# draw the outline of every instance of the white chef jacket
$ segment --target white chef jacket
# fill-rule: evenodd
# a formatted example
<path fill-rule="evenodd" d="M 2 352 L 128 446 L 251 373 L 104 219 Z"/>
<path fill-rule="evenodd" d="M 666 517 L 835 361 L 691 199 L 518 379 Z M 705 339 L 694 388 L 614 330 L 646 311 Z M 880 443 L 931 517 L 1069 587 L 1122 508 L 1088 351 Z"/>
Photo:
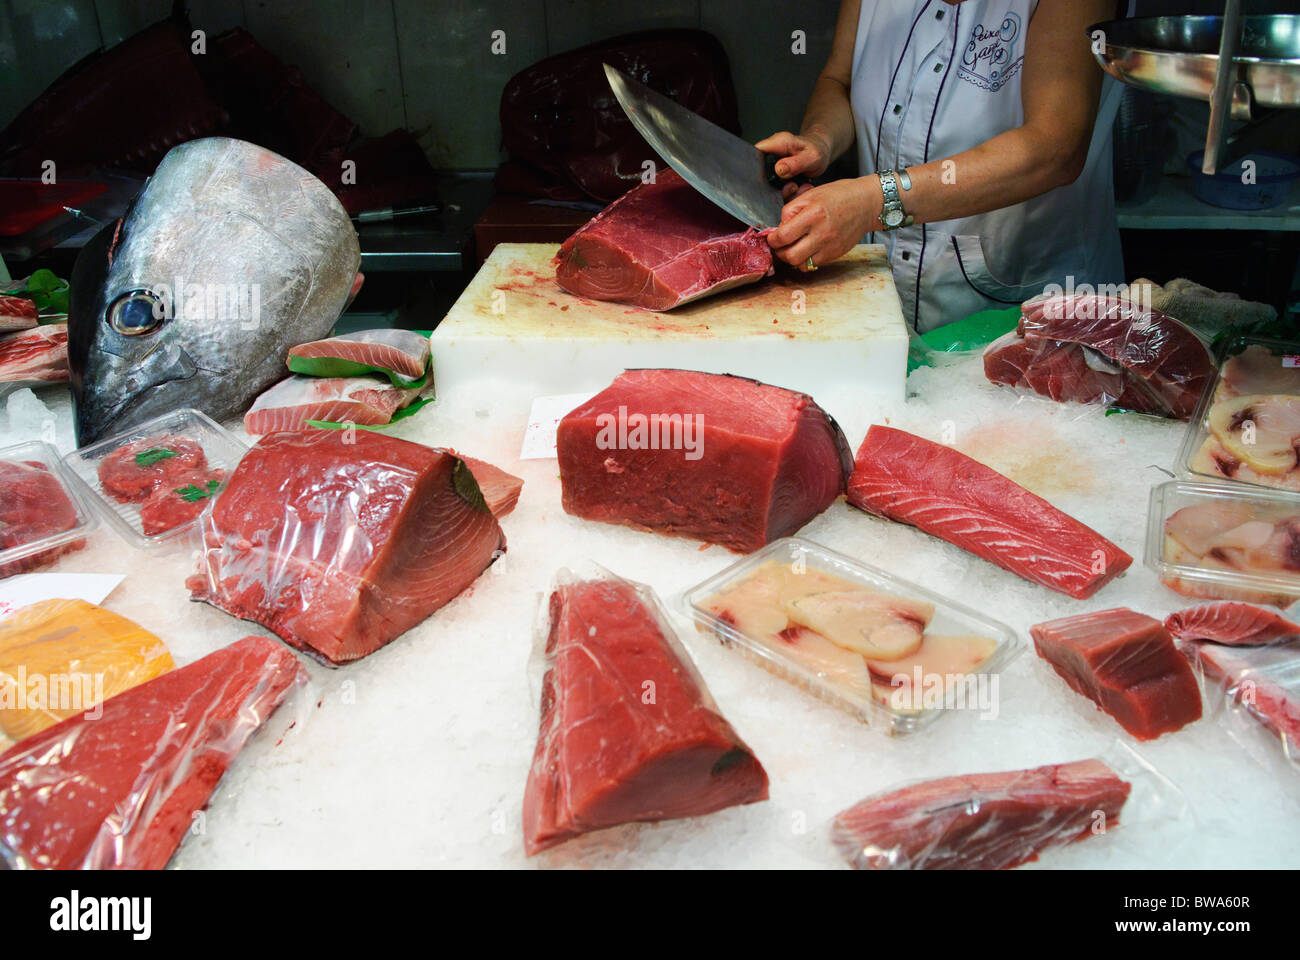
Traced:
<path fill-rule="evenodd" d="M 861 175 L 912 166 L 955 155 L 1023 124 L 1021 89 L 1026 33 L 1038 0 L 970 0 L 954 6 L 938 0 L 863 0 L 855 43 L 850 91 Z M 874 232 L 867 240 L 885 243 L 906 322 L 920 333 L 981 310 L 1017 304 L 1042 292 L 1047 284 L 1120 283 L 1124 278 L 1112 183 L 1112 127 L 1121 94 L 1121 84 L 1106 76 L 1084 173 L 1072 184 L 1015 205 L 976 216 Z M 955 169 L 956 189 L 960 189 L 961 169 Z"/>

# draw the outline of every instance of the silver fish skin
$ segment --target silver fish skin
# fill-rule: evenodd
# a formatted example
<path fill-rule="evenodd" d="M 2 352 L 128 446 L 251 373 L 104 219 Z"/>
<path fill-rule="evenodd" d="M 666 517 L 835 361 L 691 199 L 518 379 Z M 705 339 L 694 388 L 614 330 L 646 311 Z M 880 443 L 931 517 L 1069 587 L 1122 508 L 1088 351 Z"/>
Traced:
<path fill-rule="evenodd" d="M 183 143 L 169 152 L 122 219 L 105 227 L 79 254 L 74 270 L 69 321 L 69 358 L 78 446 L 176 409 L 194 407 L 220 422 L 242 415 L 254 398 L 285 375 L 289 347 L 326 337 L 359 285 L 360 250 L 350 218 L 331 190 L 303 168 L 257 145 L 227 138 L 206 138 Z"/>

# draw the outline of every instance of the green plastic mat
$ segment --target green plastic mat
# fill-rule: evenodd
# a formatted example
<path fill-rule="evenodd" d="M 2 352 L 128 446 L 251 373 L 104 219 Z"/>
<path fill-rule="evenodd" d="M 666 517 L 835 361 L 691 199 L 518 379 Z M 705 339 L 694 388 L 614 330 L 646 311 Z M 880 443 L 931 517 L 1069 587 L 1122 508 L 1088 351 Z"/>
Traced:
<path fill-rule="evenodd" d="M 1017 306 L 981 311 L 912 338 L 908 360 L 908 374 L 921 367 L 936 366 L 937 355 L 951 356 L 970 353 L 980 350 L 998 338 L 1015 329 L 1021 316 L 1021 307 Z"/>

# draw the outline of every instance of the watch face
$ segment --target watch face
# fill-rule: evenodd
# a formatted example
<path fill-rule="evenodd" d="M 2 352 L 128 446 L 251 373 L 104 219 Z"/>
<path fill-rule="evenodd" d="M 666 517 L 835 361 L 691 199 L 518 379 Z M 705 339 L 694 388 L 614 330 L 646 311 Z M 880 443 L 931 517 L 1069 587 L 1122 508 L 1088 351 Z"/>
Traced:
<path fill-rule="evenodd" d="M 892 228 L 896 228 L 902 224 L 904 216 L 901 210 L 895 209 L 886 212 L 883 219 L 886 226 Z"/>

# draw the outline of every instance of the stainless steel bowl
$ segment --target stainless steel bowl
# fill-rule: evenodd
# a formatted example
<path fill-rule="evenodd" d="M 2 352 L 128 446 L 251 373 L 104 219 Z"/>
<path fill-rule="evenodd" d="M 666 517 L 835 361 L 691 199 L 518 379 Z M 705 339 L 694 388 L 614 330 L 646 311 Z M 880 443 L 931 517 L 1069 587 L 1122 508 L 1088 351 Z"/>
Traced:
<path fill-rule="evenodd" d="M 1215 82 L 1223 17 L 1217 16 L 1180 16 L 1142 18 L 1104 22 L 1089 28 L 1091 38 L 1099 35 L 1105 51 L 1095 54 L 1105 71 L 1119 80 L 1151 91 L 1208 101 Z M 1234 58 L 1237 86 L 1233 98 L 1233 116 L 1248 119 L 1252 105 L 1271 107 L 1300 107 L 1300 14 L 1246 15 L 1240 54 Z"/>

